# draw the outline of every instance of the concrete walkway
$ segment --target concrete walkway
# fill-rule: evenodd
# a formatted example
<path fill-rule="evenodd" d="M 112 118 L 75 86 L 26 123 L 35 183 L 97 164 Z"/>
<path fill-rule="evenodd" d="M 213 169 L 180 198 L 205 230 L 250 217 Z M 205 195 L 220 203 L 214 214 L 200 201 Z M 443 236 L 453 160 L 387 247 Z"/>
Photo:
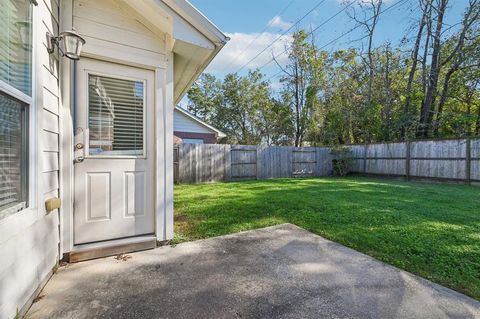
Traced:
<path fill-rule="evenodd" d="M 131 254 L 132 258 L 119 261 L 112 257 L 69 265 L 61 268 L 46 286 L 39 299 L 29 311 L 26 318 L 263 318 L 480 318 L 480 303 L 468 297 L 422 279 L 289 224 L 167 247 Z"/>

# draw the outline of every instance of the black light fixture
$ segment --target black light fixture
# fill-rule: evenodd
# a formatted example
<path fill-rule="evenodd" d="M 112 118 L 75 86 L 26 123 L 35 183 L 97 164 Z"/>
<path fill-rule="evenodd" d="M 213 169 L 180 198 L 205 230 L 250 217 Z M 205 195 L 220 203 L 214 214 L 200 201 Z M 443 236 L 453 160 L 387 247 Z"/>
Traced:
<path fill-rule="evenodd" d="M 66 31 L 62 32 L 56 37 L 51 34 L 47 32 L 47 40 L 48 46 L 47 50 L 50 54 L 54 52 L 56 46 L 57 46 L 61 55 L 73 60 L 79 60 L 82 48 L 86 41 L 73 29 L 70 31 Z M 63 42 L 63 51 L 61 48 L 59 43 Z"/>

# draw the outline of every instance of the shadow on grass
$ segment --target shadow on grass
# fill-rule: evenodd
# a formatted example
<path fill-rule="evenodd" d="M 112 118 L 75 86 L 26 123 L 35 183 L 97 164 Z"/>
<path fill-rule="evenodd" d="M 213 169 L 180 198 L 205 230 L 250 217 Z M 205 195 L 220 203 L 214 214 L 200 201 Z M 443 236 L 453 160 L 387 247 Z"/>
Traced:
<path fill-rule="evenodd" d="M 398 182 L 361 178 L 348 178 L 342 179 L 325 178 L 321 179 L 287 179 L 230 183 L 177 186 L 175 194 L 175 208 L 182 213 L 184 223 L 192 222 L 185 233 L 177 227 L 182 241 L 215 236 L 288 222 L 296 225 L 379 259 L 480 299 L 480 241 L 472 239 L 480 234 L 480 189 L 458 185 L 444 185 Z"/>

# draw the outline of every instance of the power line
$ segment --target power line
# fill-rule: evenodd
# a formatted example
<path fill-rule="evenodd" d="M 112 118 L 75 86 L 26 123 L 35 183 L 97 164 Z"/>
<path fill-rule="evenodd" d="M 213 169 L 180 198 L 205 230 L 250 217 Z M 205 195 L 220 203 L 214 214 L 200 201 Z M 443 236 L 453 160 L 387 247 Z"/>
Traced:
<path fill-rule="evenodd" d="M 351 1 L 348 5 L 344 7 L 319 25 L 308 33 L 307 36 L 308 37 L 310 36 L 320 28 L 329 22 L 341 13 L 345 11 L 347 9 L 354 4 L 354 1 Z M 259 68 L 260 69 L 261 69 L 275 60 L 273 58 Z M 287 49 L 286 49 L 276 56 L 277 57 L 283 54 L 289 50 Z"/>
<path fill-rule="evenodd" d="M 249 64 L 257 58 L 270 47 L 281 38 L 291 30 L 306 17 L 323 3 L 327 0 L 322 0 L 319 2 L 309 11 L 288 28 L 288 29 L 275 39 L 266 47 L 262 50 L 255 56 L 251 59 L 235 72 L 236 73 L 240 72 L 242 70 Z"/>
<path fill-rule="evenodd" d="M 318 48 L 318 50 L 324 49 L 324 48 L 337 41 L 362 26 L 358 25 L 343 33 L 339 36 L 326 44 Z M 355 2 L 351 1 L 348 5 L 331 17 L 324 22 L 308 33 L 307 32 L 307 37 L 311 36 L 315 32 L 321 27 L 324 25 L 336 16 L 345 10 Z M 409 0 L 400 0 L 378 14 L 382 14 L 387 12 L 395 7 L 408 1 Z M 288 49 L 285 49 L 285 50 L 275 56 L 266 63 L 262 65 L 259 69 L 260 70 L 272 62 L 277 58 L 282 55 L 288 51 Z M 368 19 L 367 18 L 366 22 L 371 20 L 374 18 L 372 17 Z"/>
<path fill-rule="evenodd" d="M 264 32 L 272 26 L 273 20 L 275 17 L 280 16 L 292 5 L 295 0 L 291 0 L 287 5 L 286 7 L 285 7 L 277 14 L 272 18 L 264 29 L 247 45 L 240 53 L 235 56 L 232 62 L 232 63 L 236 61 L 240 57 L 250 48 L 252 44 L 256 42 L 260 36 L 264 34 Z"/>
<path fill-rule="evenodd" d="M 266 79 L 266 81 L 269 81 L 273 78 L 277 76 L 283 72 L 283 70 L 281 70 L 278 72 Z"/>

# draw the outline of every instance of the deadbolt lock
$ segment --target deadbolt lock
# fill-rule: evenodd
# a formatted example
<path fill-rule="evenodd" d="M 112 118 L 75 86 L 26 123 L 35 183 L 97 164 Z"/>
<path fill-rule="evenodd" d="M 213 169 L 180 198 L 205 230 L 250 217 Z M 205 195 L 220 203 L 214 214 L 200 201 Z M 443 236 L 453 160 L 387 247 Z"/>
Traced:
<path fill-rule="evenodd" d="M 82 143 L 77 143 L 75 146 L 76 149 L 79 150 L 83 149 L 84 148 L 84 144 Z"/>
<path fill-rule="evenodd" d="M 80 157 L 76 157 L 74 160 L 75 165 L 76 164 L 78 163 L 82 163 L 84 161 L 85 157 L 83 156 L 78 156 Z"/>

